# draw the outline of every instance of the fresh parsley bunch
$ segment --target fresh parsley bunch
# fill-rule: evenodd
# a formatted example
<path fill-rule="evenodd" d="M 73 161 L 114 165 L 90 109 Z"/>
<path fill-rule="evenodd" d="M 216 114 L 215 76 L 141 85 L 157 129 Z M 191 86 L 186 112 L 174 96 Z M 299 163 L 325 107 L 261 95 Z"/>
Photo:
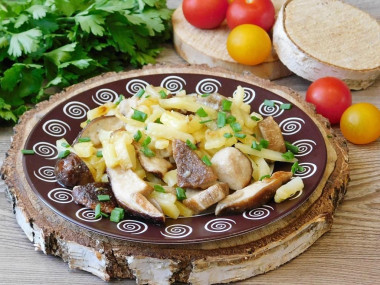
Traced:
<path fill-rule="evenodd" d="M 34 104 L 48 98 L 53 92 L 103 72 L 110 71 L 120 71 L 131 65 L 136 67 L 150 63 L 154 63 L 154 58 L 160 53 L 160 45 L 169 39 L 171 34 L 171 10 L 167 9 L 166 0 L 17 0 L 1 0 L 0 5 L 0 122 L 9 121 L 17 122 L 19 116 Z"/>

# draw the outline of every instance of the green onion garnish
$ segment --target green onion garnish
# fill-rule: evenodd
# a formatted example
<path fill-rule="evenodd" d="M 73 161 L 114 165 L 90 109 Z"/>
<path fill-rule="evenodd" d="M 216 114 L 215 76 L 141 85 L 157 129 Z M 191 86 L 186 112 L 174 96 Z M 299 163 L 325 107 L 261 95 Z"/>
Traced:
<path fill-rule="evenodd" d="M 160 118 L 157 118 L 154 122 L 154 123 L 163 124 L 160 120 Z"/>
<path fill-rule="evenodd" d="M 150 98 L 152 96 L 148 94 L 149 95 L 147 95 L 143 98 Z"/>
<path fill-rule="evenodd" d="M 235 137 L 244 139 L 246 136 L 246 134 L 236 133 L 234 135 Z"/>
<path fill-rule="evenodd" d="M 283 156 L 286 160 L 290 160 L 294 159 L 294 155 L 293 152 L 292 152 L 288 150 L 287 152 L 282 154 L 282 158 Z"/>
<path fill-rule="evenodd" d="M 255 141 L 253 141 L 251 147 L 251 148 L 256 150 L 261 151 L 262 147 L 260 144 Z"/>
<path fill-rule="evenodd" d="M 210 119 L 208 120 L 201 121 L 198 123 L 203 124 L 213 121 L 211 120 L 213 119 Z"/>
<path fill-rule="evenodd" d="M 207 155 L 204 155 L 201 159 L 207 166 L 211 166 L 212 164 Z"/>
<path fill-rule="evenodd" d="M 104 217 L 108 218 L 110 216 L 106 213 L 101 212 L 101 215 Z"/>
<path fill-rule="evenodd" d="M 222 110 L 225 111 L 230 111 L 231 109 L 232 101 L 231 101 L 224 99 L 222 101 Z"/>
<path fill-rule="evenodd" d="M 141 151 L 145 156 L 150 157 L 154 157 L 155 155 L 155 153 L 149 148 L 150 147 L 144 146 Z"/>
<path fill-rule="evenodd" d="M 231 115 L 227 117 L 226 122 L 228 124 L 234 123 L 236 121 L 236 117 L 235 117 Z"/>
<path fill-rule="evenodd" d="M 66 142 L 62 142 L 61 145 L 62 146 L 66 148 L 69 148 L 70 146 L 71 145 Z"/>
<path fill-rule="evenodd" d="M 29 155 L 35 154 L 35 152 L 36 151 L 32 150 L 23 149 L 21 150 L 22 154 Z"/>
<path fill-rule="evenodd" d="M 262 146 L 264 148 L 268 148 L 269 144 L 269 141 L 264 139 L 261 139 L 260 142 L 260 146 Z"/>
<path fill-rule="evenodd" d="M 200 117 L 207 117 L 208 115 L 206 111 L 201 107 L 196 111 L 196 114 Z"/>
<path fill-rule="evenodd" d="M 181 201 L 187 198 L 186 196 L 186 192 L 183 188 L 179 187 L 176 187 L 176 192 L 177 200 Z"/>
<path fill-rule="evenodd" d="M 138 130 L 134 135 L 133 137 L 136 142 L 137 142 L 142 138 L 142 134 L 140 130 Z"/>
<path fill-rule="evenodd" d="M 97 219 L 101 217 L 101 205 L 98 203 L 95 208 L 95 219 Z"/>
<path fill-rule="evenodd" d="M 270 178 L 272 176 L 268 175 L 265 175 L 261 177 L 260 178 L 259 180 L 261 181 L 266 178 Z"/>
<path fill-rule="evenodd" d="M 275 102 L 271 100 L 265 99 L 264 101 L 264 105 L 270 107 L 274 107 L 275 103 Z"/>
<path fill-rule="evenodd" d="M 147 136 L 144 141 L 143 140 L 142 146 L 148 146 L 151 142 L 151 137 L 149 136 Z"/>
<path fill-rule="evenodd" d="M 91 122 L 92 121 L 88 119 L 87 121 L 86 119 L 86 124 L 87 124 Z"/>
<path fill-rule="evenodd" d="M 211 95 L 210 93 L 204 93 L 206 94 L 202 94 L 201 97 L 207 97 Z"/>
<path fill-rule="evenodd" d="M 121 94 L 120 94 L 118 99 L 115 103 L 115 105 L 119 105 L 121 101 L 125 99 L 125 97 Z"/>
<path fill-rule="evenodd" d="M 304 167 L 300 166 L 297 160 L 292 166 L 291 169 L 291 171 L 294 175 L 297 171 L 302 172 L 305 170 Z"/>
<path fill-rule="evenodd" d="M 285 141 L 285 145 L 287 150 L 291 151 L 293 153 L 297 154 L 299 152 L 299 148 L 298 147 L 294 145 L 289 142 Z"/>
<path fill-rule="evenodd" d="M 186 144 L 190 149 L 195 150 L 197 149 L 197 146 L 194 144 L 188 139 L 186 140 Z"/>
<path fill-rule="evenodd" d="M 163 90 L 159 91 L 159 92 L 161 99 L 166 99 L 168 96 L 164 90 Z"/>
<path fill-rule="evenodd" d="M 103 157 L 102 151 L 100 150 L 98 150 L 96 154 L 96 156 L 101 158 L 102 157 Z"/>
<path fill-rule="evenodd" d="M 63 151 L 58 154 L 58 158 L 61 158 L 59 159 L 67 157 L 70 153 L 70 150 L 67 150 Z"/>
<path fill-rule="evenodd" d="M 142 96 L 145 92 L 145 90 L 144 89 L 140 89 L 135 95 L 136 97 L 141 98 Z"/>
<path fill-rule="evenodd" d="M 148 115 L 145 113 L 136 109 L 133 109 L 134 111 L 133 115 L 130 117 L 133 119 L 141 122 L 145 122 L 145 119 L 146 121 Z"/>
<path fill-rule="evenodd" d="M 115 222 L 120 222 L 124 217 L 124 209 L 116 207 L 117 208 L 114 208 L 111 212 L 110 221 Z"/>
<path fill-rule="evenodd" d="M 222 112 L 218 112 L 217 119 L 217 127 L 220 128 L 224 127 L 226 123 L 226 113 Z"/>
<path fill-rule="evenodd" d="M 78 139 L 78 142 L 82 143 L 85 142 L 89 142 L 92 140 L 88 137 L 82 137 Z"/>
<path fill-rule="evenodd" d="M 280 105 L 280 109 L 286 110 L 290 110 L 292 108 L 292 104 L 288 103 L 284 103 Z"/>
<path fill-rule="evenodd" d="M 230 124 L 231 127 L 234 132 L 238 132 L 242 131 L 242 129 L 241 125 L 237 122 L 234 122 Z"/>
<path fill-rule="evenodd" d="M 166 192 L 164 188 L 160 185 L 154 185 L 154 189 L 155 191 L 165 193 Z"/>
<path fill-rule="evenodd" d="M 223 136 L 226 138 L 230 138 L 234 136 L 230 133 L 225 133 Z"/>
<path fill-rule="evenodd" d="M 260 121 L 260 118 L 256 116 L 251 116 L 251 119 L 255 121 Z"/>
<path fill-rule="evenodd" d="M 101 201 L 110 201 L 110 196 L 108 195 L 97 195 L 98 200 Z"/>

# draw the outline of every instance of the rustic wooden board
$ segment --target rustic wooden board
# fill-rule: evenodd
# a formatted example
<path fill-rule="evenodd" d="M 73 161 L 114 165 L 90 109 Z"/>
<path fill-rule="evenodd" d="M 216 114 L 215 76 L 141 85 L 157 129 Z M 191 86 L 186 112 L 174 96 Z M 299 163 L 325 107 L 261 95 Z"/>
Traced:
<path fill-rule="evenodd" d="M 66 92 L 54 96 L 50 101 L 39 104 L 37 108 L 27 113 L 16 128 L 13 142 L 3 166 L 2 171 L 8 187 L 8 193 L 11 198 L 17 221 L 27 236 L 34 244 L 36 249 L 48 254 L 56 255 L 68 262 L 71 268 L 78 268 L 92 273 L 105 280 L 113 278 L 137 278 L 141 283 L 148 282 L 152 284 L 164 284 L 174 280 L 196 284 L 231 282 L 243 279 L 272 270 L 303 252 L 324 233 L 329 230 L 332 224 L 334 210 L 343 197 L 348 180 L 348 168 L 346 144 L 343 140 L 335 136 L 324 119 L 315 115 L 313 109 L 307 104 L 292 90 L 272 84 L 268 81 L 251 76 L 244 76 L 216 69 L 210 69 L 203 66 L 158 66 L 130 72 L 106 74 L 69 88 Z M 22 156 L 20 151 L 25 143 L 28 132 L 41 117 L 55 105 L 89 88 L 119 79 L 154 73 L 158 72 L 169 73 L 200 73 L 225 77 L 233 77 L 266 88 L 303 108 L 318 126 L 325 138 L 328 151 L 328 164 L 320 186 L 304 205 L 287 217 L 266 227 L 245 235 L 216 242 L 208 242 L 189 246 L 177 245 L 151 245 L 117 240 L 91 232 L 70 223 L 54 213 L 38 199 L 27 183 L 22 171 Z"/>

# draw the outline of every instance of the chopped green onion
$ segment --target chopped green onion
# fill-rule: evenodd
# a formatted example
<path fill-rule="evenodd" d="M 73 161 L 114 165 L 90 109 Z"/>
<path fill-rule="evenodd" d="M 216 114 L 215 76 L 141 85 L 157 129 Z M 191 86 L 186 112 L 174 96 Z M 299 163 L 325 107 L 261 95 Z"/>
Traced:
<path fill-rule="evenodd" d="M 142 134 L 140 130 L 138 130 L 134 135 L 133 137 L 136 142 L 137 142 L 142 138 Z"/>
<path fill-rule="evenodd" d="M 231 127 L 234 132 L 238 132 L 242 131 L 242 129 L 241 125 L 237 122 L 234 122 L 230 124 Z"/>
<path fill-rule="evenodd" d="M 261 181 L 266 178 L 270 178 L 272 176 L 268 175 L 263 175 L 265 176 L 261 176 L 259 180 Z"/>
<path fill-rule="evenodd" d="M 234 135 L 235 137 L 244 139 L 246 136 L 246 134 L 236 133 Z"/>
<path fill-rule="evenodd" d="M 194 144 L 188 139 L 186 140 L 186 144 L 190 149 L 195 150 L 197 149 L 197 146 Z"/>
<path fill-rule="evenodd" d="M 251 119 L 255 121 L 260 121 L 260 118 L 256 116 L 251 116 Z"/>
<path fill-rule="evenodd" d="M 217 119 L 217 127 L 220 128 L 224 127 L 226 124 L 226 113 L 222 112 L 218 112 Z"/>
<path fill-rule="evenodd" d="M 223 136 L 226 138 L 230 138 L 234 136 L 230 133 L 225 133 Z"/>
<path fill-rule="evenodd" d="M 108 195 L 97 195 L 98 200 L 101 201 L 110 201 L 110 196 Z"/>
<path fill-rule="evenodd" d="M 207 117 L 208 115 L 206 111 L 201 107 L 196 111 L 196 114 L 200 117 Z"/>
<path fill-rule="evenodd" d="M 164 188 L 160 185 L 154 185 L 154 189 L 155 191 L 165 193 L 166 192 Z"/>
<path fill-rule="evenodd" d="M 67 157 L 70 153 L 70 150 L 67 150 L 63 151 L 58 154 L 58 158 L 61 158 L 59 159 Z"/>
<path fill-rule="evenodd" d="M 280 109 L 286 110 L 290 110 L 292 108 L 292 104 L 288 103 L 284 103 L 280 105 Z"/>
<path fill-rule="evenodd" d="M 226 122 L 228 124 L 234 123 L 236 121 L 236 117 L 235 117 L 231 115 L 227 117 Z"/>
<path fill-rule="evenodd" d="M 66 142 L 62 142 L 61 145 L 62 146 L 66 148 L 69 148 L 70 146 L 71 145 Z"/>
<path fill-rule="evenodd" d="M 261 139 L 260 142 L 260 146 L 262 146 L 264 148 L 268 148 L 269 144 L 269 141 L 264 139 Z"/>
<path fill-rule="evenodd" d="M 143 98 L 150 98 L 152 96 L 148 94 L 149 95 L 147 95 Z"/>
<path fill-rule="evenodd" d="M 116 207 L 117 208 L 114 208 L 111 212 L 110 221 L 115 222 L 120 222 L 124 217 L 124 209 Z"/>
<path fill-rule="evenodd" d="M 106 213 L 101 212 L 101 215 L 104 217 L 108 218 L 110 216 Z"/>
<path fill-rule="evenodd" d="M 283 156 L 286 160 L 290 160 L 294 159 L 294 155 L 293 152 L 292 152 L 288 150 L 287 152 L 282 154 L 282 158 Z"/>
<path fill-rule="evenodd" d="M 207 155 L 204 155 L 201 159 L 207 166 L 211 166 L 212 164 Z"/>
<path fill-rule="evenodd" d="M 82 137 L 78 139 L 78 142 L 82 143 L 83 142 L 89 142 L 92 140 L 88 137 Z"/>
<path fill-rule="evenodd" d="M 115 103 L 116 106 L 120 104 L 121 101 L 125 99 L 125 97 L 121 94 L 120 94 L 118 99 Z"/>
<path fill-rule="evenodd" d="M 176 187 L 176 192 L 177 200 L 181 201 L 187 198 L 186 196 L 186 192 L 183 188 L 179 187 Z"/>
<path fill-rule="evenodd" d="M 136 97 L 141 98 L 142 96 L 145 92 L 145 90 L 144 89 L 140 89 L 135 95 Z"/>
<path fill-rule="evenodd" d="M 103 157 L 102 151 L 100 149 L 98 152 L 97 150 L 96 156 L 99 157 Z"/>
<path fill-rule="evenodd" d="M 297 154 L 299 152 L 299 148 L 298 147 L 294 145 L 289 142 L 285 141 L 285 145 L 287 150 L 291 151 L 292 153 Z"/>
<path fill-rule="evenodd" d="M 21 150 L 22 154 L 29 155 L 35 154 L 35 152 L 36 151 L 32 150 L 23 149 Z"/>
<path fill-rule="evenodd" d="M 101 205 L 98 203 L 95 208 L 95 217 L 93 218 L 97 219 L 101 217 Z"/>
<path fill-rule="evenodd" d="M 264 101 L 264 105 L 270 107 L 274 107 L 275 103 L 275 102 L 271 100 L 265 99 Z"/>
<path fill-rule="evenodd" d="M 157 118 L 154 122 L 154 123 L 163 124 L 160 120 L 160 118 Z"/>
<path fill-rule="evenodd" d="M 204 93 L 206 94 L 202 94 L 201 97 L 208 97 L 212 94 L 208 93 Z"/>
<path fill-rule="evenodd" d="M 251 148 L 256 150 L 261 151 L 262 147 L 260 144 L 255 141 L 253 141 L 251 147 Z"/>
<path fill-rule="evenodd" d="M 231 109 L 232 101 L 231 101 L 224 99 L 222 101 L 222 110 L 225 111 L 230 111 Z"/>
<path fill-rule="evenodd" d="M 213 119 L 210 119 L 208 120 L 201 121 L 198 123 L 203 124 L 213 121 L 211 120 Z"/>
<path fill-rule="evenodd" d="M 130 117 L 133 119 L 141 122 L 145 122 L 145 119 L 146 121 L 148 115 L 145 113 L 136 109 L 133 109 L 134 111 L 133 115 Z"/>
<path fill-rule="evenodd" d="M 159 92 L 161 99 L 166 99 L 168 96 L 164 90 L 163 90 L 159 91 Z"/>
<path fill-rule="evenodd" d="M 86 119 L 86 124 L 87 124 L 91 122 L 92 121 L 88 119 L 87 121 Z"/>
<path fill-rule="evenodd" d="M 154 157 L 155 155 L 155 154 L 149 147 L 145 146 L 144 146 L 141 151 L 142 151 L 143 154 L 148 157 Z"/>
<path fill-rule="evenodd" d="M 148 146 L 151 142 L 151 137 L 149 136 L 147 136 L 144 141 L 143 140 L 142 146 Z"/>
<path fill-rule="evenodd" d="M 304 167 L 300 166 L 297 160 L 292 166 L 291 169 L 291 171 L 294 175 L 297 171 L 301 172 L 305 171 Z"/>

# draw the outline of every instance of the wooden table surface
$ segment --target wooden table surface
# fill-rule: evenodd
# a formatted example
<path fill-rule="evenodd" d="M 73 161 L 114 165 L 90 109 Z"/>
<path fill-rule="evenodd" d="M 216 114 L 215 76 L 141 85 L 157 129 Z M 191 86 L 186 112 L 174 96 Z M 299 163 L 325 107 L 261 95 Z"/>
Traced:
<path fill-rule="evenodd" d="M 243 281 L 238 284 L 380 284 L 380 138 L 376 142 L 363 146 L 359 146 L 348 143 L 350 159 L 351 179 L 344 201 L 337 209 L 333 226 L 330 232 L 321 237 L 311 248 L 287 264 L 274 271 Z M 89 273 L 77 270 L 72 270 L 59 258 L 47 256 L 40 252 L 35 252 L 34 248 L 16 222 L 10 203 L 6 200 L 4 182 L 0 179 L 0 284 L 106 284 Z M 366 90 L 353 92 L 353 102 L 369 102 L 380 108 L 380 79 L 375 84 Z M 380 19 L 380 1 L 366 0 L 345 0 L 348 2 L 368 12 L 378 20 Z M 301 94 L 305 94 L 309 82 L 294 75 L 274 82 L 293 88 Z M 12 128 L 0 127 L 0 166 L 2 163 L 6 152 L 9 148 L 12 134 Z M 182 61 L 169 45 L 160 56 L 159 62 L 180 63 Z M 169 0 L 168 5 L 173 8 L 177 7 L 181 0 Z M 111 282 L 119 284 L 135 284 L 135 282 L 123 280 Z"/>

